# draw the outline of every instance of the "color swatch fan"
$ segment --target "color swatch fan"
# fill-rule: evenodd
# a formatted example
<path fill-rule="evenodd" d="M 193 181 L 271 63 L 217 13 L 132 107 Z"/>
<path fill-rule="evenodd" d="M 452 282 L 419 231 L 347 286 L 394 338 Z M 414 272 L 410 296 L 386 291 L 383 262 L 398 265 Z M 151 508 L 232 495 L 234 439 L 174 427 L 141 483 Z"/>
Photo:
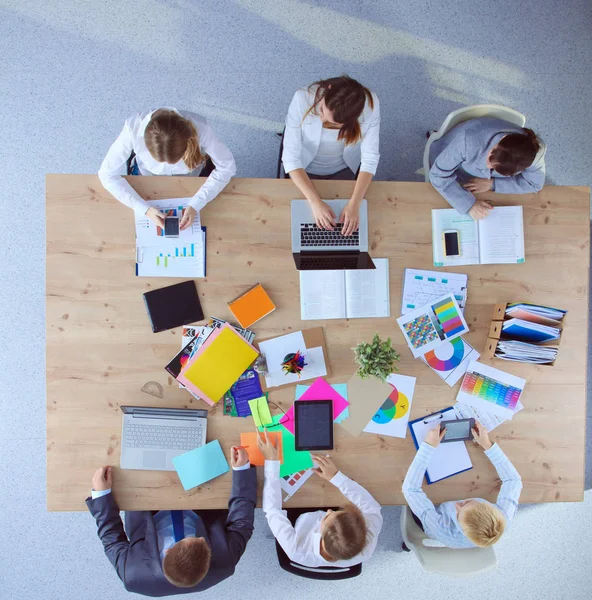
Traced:
<path fill-rule="evenodd" d="M 471 360 L 476 360 L 480 357 L 479 353 L 461 337 L 458 337 L 449 342 L 444 342 L 436 348 L 429 351 L 420 358 L 440 377 L 451 387 L 458 382 L 458 381 L 466 371 Z"/>

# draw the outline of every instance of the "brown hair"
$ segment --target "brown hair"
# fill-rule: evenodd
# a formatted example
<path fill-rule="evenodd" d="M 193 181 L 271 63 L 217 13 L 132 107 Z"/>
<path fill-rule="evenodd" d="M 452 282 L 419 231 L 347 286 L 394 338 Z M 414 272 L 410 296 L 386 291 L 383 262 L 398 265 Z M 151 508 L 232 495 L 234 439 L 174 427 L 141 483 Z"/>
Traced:
<path fill-rule="evenodd" d="M 168 581 L 177 587 L 186 588 L 192 587 L 198 584 L 207 574 L 210 566 L 211 554 L 210 548 L 206 541 L 203 537 L 198 538 L 193 537 L 180 540 L 166 552 L 162 565 L 164 574 Z"/>
<path fill-rule="evenodd" d="M 534 131 L 524 127 L 524 134 L 514 133 L 505 136 L 501 140 L 493 149 L 490 156 L 490 162 L 494 169 L 502 175 L 511 176 L 516 174 L 528 168 L 533 162 L 540 148 L 540 143 Z"/>
<path fill-rule="evenodd" d="M 371 91 L 349 76 L 342 76 L 318 81 L 309 86 L 309 92 L 317 85 L 313 104 L 306 114 L 311 113 L 316 114 L 318 104 L 324 99 L 327 109 L 333 112 L 334 120 L 341 125 L 337 140 L 344 140 L 346 145 L 357 143 L 362 138 L 359 120 L 367 101 L 371 109 L 375 109 Z"/>
<path fill-rule="evenodd" d="M 505 518 L 501 512 L 497 507 L 481 502 L 475 502 L 472 506 L 468 506 L 463 512 L 461 516 L 461 525 L 464 533 L 476 546 L 483 547 L 487 547 L 496 543 L 500 538 L 504 532 L 506 523 Z"/>
<path fill-rule="evenodd" d="M 205 158 L 200 149 L 197 131 L 193 123 L 175 111 L 164 109 L 159 109 L 153 113 L 151 118 L 145 129 L 144 138 L 147 148 L 155 160 L 172 164 L 182 159 L 191 171 L 199 165 L 204 162 Z"/>
<path fill-rule="evenodd" d="M 359 508 L 352 504 L 348 504 L 336 512 L 334 517 L 328 525 L 323 529 L 322 536 L 323 546 L 326 552 L 334 561 L 350 559 L 361 553 L 366 545 L 367 527 L 365 520 Z"/>

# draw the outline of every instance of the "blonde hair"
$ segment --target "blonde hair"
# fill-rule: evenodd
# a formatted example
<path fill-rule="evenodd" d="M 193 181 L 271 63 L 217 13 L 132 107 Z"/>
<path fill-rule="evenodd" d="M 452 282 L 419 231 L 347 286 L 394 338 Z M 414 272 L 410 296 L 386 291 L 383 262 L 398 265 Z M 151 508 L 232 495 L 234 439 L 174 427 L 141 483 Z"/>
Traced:
<path fill-rule="evenodd" d="M 498 508 L 490 504 L 481 502 L 476 502 L 462 511 L 461 524 L 463 531 L 470 541 L 479 547 L 487 547 L 496 543 L 505 531 L 506 524 L 506 520 L 504 516 Z"/>
<path fill-rule="evenodd" d="M 186 538 L 178 542 L 167 551 L 163 560 L 162 566 L 164 575 L 169 582 L 177 587 L 184 588 L 193 587 L 203 580 L 209 570 L 211 557 L 211 550 L 205 539 L 192 537 L 193 538 Z"/>
<path fill-rule="evenodd" d="M 348 504 L 336 512 L 328 525 L 323 529 L 322 536 L 323 547 L 328 555 L 335 561 L 340 560 L 348 560 L 361 553 L 366 545 L 367 527 L 365 520 L 359 508 L 352 504 Z"/>
<path fill-rule="evenodd" d="M 174 164 L 182 159 L 190 170 L 194 169 L 205 161 L 206 157 L 200 150 L 198 135 L 194 124 L 175 111 L 164 109 L 159 109 L 153 113 L 144 133 L 144 139 L 148 150 L 156 161 Z"/>

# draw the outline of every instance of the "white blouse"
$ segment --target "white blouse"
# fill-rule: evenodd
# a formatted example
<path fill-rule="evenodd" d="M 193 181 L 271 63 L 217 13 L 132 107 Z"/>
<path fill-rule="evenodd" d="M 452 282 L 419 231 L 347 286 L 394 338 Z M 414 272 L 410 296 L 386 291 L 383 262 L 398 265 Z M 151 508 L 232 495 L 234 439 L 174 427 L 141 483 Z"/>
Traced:
<path fill-rule="evenodd" d="M 307 172 L 316 175 L 332 175 L 348 167 L 343 158 L 345 143 L 343 140 L 338 141 L 339 129 L 331 129 L 322 127 L 321 137 L 317 152 L 313 160 L 306 169 Z"/>
<path fill-rule="evenodd" d="M 146 146 L 144 138 L 145 130 L 155 110 L 145 113 L 139 113 L 127 119 L 121 132 L 110 148 L 98 172 L 102 184 L 114 197 L 127 206 L 142 214 L 146 212 L 150 206 L 132 187 L 122 176 L 127 174 L 127 161 L 133 151 L 136 155 L 136 161 L 141 175 L 185 175 L 191 173 L 197 175 L 202 171 L 203 163 L 192 172 L 182 159 L 174 164 L 160 162 L 153 158 Z M 210 156 L 215 168 L 195 195 L 189 200 L 188 205 L 199 211 L 222 191 L 236 172 L 236 165 L 232 154 L 225 144 L 218 139 L 206 119 L 192 112 L 169 109 L 175 111 L 193 123 L 196 128 L 201 152 Z"/>

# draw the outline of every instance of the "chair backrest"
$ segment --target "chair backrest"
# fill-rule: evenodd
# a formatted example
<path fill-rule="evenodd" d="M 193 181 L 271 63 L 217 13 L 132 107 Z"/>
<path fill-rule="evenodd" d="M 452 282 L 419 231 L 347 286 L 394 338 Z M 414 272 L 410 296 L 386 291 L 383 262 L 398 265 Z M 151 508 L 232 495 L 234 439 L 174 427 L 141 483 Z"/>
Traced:
<path fill-rule="evenodd" d="M 404 506 L 401 513 L 401 529 L 404 543 L 416 556 L 425 571 L 461 578 L 491 570 L 496 566 L 497 560 L 493 547 L 484 548 L 455 549 L 444 547 L 434 547 L 424 546 L 422 542 L 428 537 L 415 522 L 409 507 Z"/>
<path fill-rule="evenodd" d="M 280 179 L 284 178 L 285 174 L 283 167 L 282 158 L 284 141 L 284 137 L 285 127 L 281 134 L 279 132 L 276 134 L 280 139 L 280 144 L 278 160 L 277 165 L 277 169 L 276 178 Z"/>
<path fill-rule="evenodd" d="M 523 128 L 526 122 L 526 117 L 522 114 L 515 110 L 501 105 L 486 104 L 463 107 L 458 109 L 450 113 L 443 122 L 438 131 L 432 133 L 427 141 L 424 153 L 423 164 L 425 181 L 429 183 L 429 171 L 431 166 L 429 160 L 430 150 L 432 143 L 444 136 L 449 131 L 458 124 L 468 120 L 485 116 L 499 118 Z"/>

